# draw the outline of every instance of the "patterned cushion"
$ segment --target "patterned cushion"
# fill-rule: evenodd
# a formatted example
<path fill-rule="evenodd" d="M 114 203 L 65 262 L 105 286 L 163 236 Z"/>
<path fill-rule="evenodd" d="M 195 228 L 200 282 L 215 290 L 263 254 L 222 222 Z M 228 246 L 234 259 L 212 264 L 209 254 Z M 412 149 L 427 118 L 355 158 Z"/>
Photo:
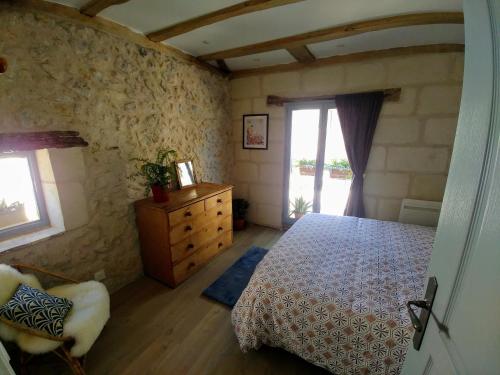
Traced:
<path fill-rule="evenodd" d="M 61 298 L 47 294 L 47 293 L 23 284 L 20 284 L 13 296 L 7 303 L 0 307 L 0 320 L 5 323 L 12 325 L 18 328 L 28 330 L 36 334 L 49 337 L 63 337 L 63 322 L 73 305 L 71 301 L 65 298 Z"/>

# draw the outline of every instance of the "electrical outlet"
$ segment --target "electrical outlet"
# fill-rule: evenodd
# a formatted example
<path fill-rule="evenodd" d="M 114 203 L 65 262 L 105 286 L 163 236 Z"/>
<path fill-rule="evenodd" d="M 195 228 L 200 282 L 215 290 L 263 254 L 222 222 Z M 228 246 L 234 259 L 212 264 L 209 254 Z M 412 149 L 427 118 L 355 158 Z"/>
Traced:
<path fill-rule="evenodd" d="M 94 279 L 97 281 L 101 281 L 105 279 L 106 277 L 105 271 L 106 270 L 102 269 L 100 270 L 94 274 Z"/>

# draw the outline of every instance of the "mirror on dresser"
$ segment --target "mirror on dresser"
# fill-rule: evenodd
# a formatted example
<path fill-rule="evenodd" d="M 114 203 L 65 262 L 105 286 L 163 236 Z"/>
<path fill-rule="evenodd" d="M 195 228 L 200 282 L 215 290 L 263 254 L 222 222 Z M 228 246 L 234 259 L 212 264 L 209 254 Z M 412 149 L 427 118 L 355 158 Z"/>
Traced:
<path fill-rule="evenodd" d="M 178 182 L 181 189 L 192 186 L 196 184 L 195 171 L 194 173 L 193 162 L 190 160 L 185 160 L 183 161 L 178 161 L 175 163 L 176 167 L 177 175 Z"/>

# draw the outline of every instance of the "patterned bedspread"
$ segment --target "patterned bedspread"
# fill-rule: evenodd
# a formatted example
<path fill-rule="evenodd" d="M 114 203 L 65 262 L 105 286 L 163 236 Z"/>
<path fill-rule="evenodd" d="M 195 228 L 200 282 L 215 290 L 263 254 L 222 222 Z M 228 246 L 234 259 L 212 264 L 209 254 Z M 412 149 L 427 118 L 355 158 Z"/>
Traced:
<path fill-rule="evenodd" d="M 249 283 L 232 311 L 232 322 L 242 350 L 257 349 L 263 344 L 283 348 L 336 374 L 399 374 L 414 330 L 408 318 L 405 302 L 422 297 L 435 232 L 433 228 L 383 221 L 316 214 L 309 214 L 297 222 L 271 249 L 257 267 Z"/>

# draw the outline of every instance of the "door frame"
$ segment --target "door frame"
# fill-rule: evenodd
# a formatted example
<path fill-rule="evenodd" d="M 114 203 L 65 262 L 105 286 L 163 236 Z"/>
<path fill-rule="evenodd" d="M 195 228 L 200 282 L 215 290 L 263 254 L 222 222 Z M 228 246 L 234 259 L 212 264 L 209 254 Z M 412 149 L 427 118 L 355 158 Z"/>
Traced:
<path fill-rule="evenodd" d="M 283 176 L 284 187 L 283 194 L 282 222 L 284 227 L 289 227 L 294 224 L 297 220 L 289 216 L 289 185 L 291 161 L 292 114 L 294 110 L 316 109 L 320 109 L 316 162 L 316 168 L 314 186 L 313 212 L 320 212 L 322 183 L 323 176 L 324 160 L 326 144 L 326 136 L 328 117 L 328 110 L 336 108 L 335 100 L 327 100 L 309 101 L 305 100 L 302 102 L 297 102 L 285 103 L 285 148 Z"/>

